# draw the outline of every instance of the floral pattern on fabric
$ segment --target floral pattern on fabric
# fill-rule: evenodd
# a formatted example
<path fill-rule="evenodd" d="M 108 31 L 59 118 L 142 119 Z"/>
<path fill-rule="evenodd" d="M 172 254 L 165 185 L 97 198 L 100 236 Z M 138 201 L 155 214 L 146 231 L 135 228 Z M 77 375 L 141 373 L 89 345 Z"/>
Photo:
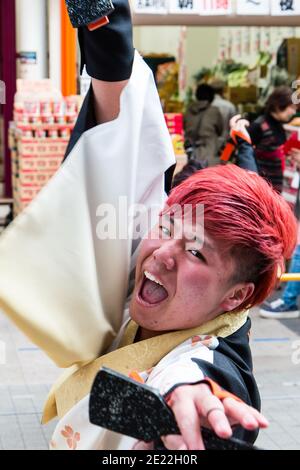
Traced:
<path fill-rule="evenodd" d="M 74 433 L 74 431 L 71 426 L 67 425 L 66 424 L 64 428 L 61 432 L 61 435 L 65 438 L 69 449 L 76 450 L 77 446 L 77 444 L 80 440 L 80 433 L 78 432 Z"/>
<path fill-rule="evenodd" d="M 211 350 L 215 350 L 218 347 L 219 343 L 217 337 L 209 335 L 196 335 L 191 338 L 191 342 L 192 346 L 200 345 L 198 344 L 200 343 L 204 346 Z"/>
<path fill-rule="evenodd" d="M 194 383 L 198 382 L 204 378 L 204 374 L 197 364 L 195 360 L 200 359 L 213 364 L 214 349 L 218 348 L 219 342 L 217 337 L 209 335 L 196 335 L 186 340 L 171 351 L 158 362 L 154 367 L 141 371 L 137 367 L 128 374 L 132 379 L 137 380 L 157 389 L 163 395 L 167 393 L 173 386 L 179 383 Z M 65 449 L 67 444 L 69 449 L 88 450 L 104 450 L 111 449 L 126 450 L 131 449 L 136 441 L 130 437 L 113 433 L 90 423 L 89 418 L 89 395 L 87 395 L 72 408 L 59 422 L 53 436 L 54 445 L 52 444 L 50 448 L 55 449 Z M 75 429 L 81 432 L 74 432 Z"/>

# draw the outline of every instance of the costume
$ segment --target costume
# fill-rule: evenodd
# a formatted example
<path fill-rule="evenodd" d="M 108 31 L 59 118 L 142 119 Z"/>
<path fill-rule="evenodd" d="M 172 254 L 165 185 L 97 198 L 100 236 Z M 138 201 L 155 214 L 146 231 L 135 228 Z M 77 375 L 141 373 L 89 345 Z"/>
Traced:
<path fill-rule="evenodd" d="M 127 321 L 124 307 L 131 294 L 131 280 L 138 252 L 139 239 L 132 236 L 135 232 L 134 220 L 124 217 L 124 207 L 120 198 L 126 198 L 127 207 L 142 203 L 148 210 L 143 214 L 148 219 L 148 212 L 155 207 L 157 215 L 165 200 L 164 184 L 169 178 L 174 159 L 171 141 L 164 119 L 152 74 L 137 52 L 135 52 L 132 74 L 121 96 L 121 109 L 118 118 L 113 121 L 93 127 L 93 93 L 88 94 L 75 129 L 69 148 L 69 154 L 59 171 L 33 202 L 13 223 L 0 238 L 0 306 L 21 329 L 61 367 L 75 366 L 53 389 L 46 406 L 44 422 L 58 414 L 64 420 L 58 434 L 64 438 L 69 448 L 79 447 L 78 429 L 73 434 L 68 423 L 68 413 L 74 413 L 76 422 L 78 405 L 86 413 L 86 398 L 92 380 L 101 364 L 115 365 L 116 370 L 146 372 L 149 367 L 154 367 L 148 378 L 149 382 L 164 389 L 184 381 L 193 382 L 206 375 L 216 380 L 222 386 L 259 409 L 259 398 L 252 372 L 251 356 L 248 345 L 249 320 L 246 312 L 221 315 L 216 319 L 192 331 L 174 332 L 134 344 L 134 334 L 125 345 L 122 333 Z M 99 228 L 105 209 L 116 215 L 123 237 L 119 235 L 101 239 Z M 80 441 L 84 448 L 100 448 L 99 440 L 88 433 L 87 439 Z M 214 337 L 206 345 L 195 339 L 200 333 Z M 176 377 L 171 372 L 172 384 L 163 379 L 170 366 L 176 369 Z M 237 430 L 236 435 L 251 440 L 255 439 L 255 434 Z M 188 374 L 183 376 L 178 369 L 185 370 L 186 360 L 188 364 Z M 101 443 L 102 448 L 116 448 L 107 443 Z"/>
<path fill-rule="evenodd" d="M 251 356 L 248 341 L 248 336 L 250 325 L 250 319 L 236 332 L 226 338 L 209 335 L 194 335 L 180 344 L 163 357 L 156 366 L 138 373 L 145 383 L 160 390 L 161 394 L 165 394 L 176 385 L 186 383 L 195 383 L 207 377 L 211 378 L 228 390 L 232 391 L 247 403 L 259 409 L 260 403 L 257 389 L 251 370 Z M 89 395 L 88 394 L 67 412 L 57 425 L 50 444 L 50 449 L 63 450 L 71 449 L 86 450 L 104 450 L 111 449 L 122 450 L 131 449 L 136 441 L 131 438 L 117 434 L 94 425 L 89 422 L 88 411 Z M 241 428 L 234 430 L 234 435 L 253 442 L 257 434 L 248 432 Z M 113 350 L 123 336 L 123 329 L 112 347 Z M 128 311 L 125 311 L 125 318 L 129 316 Z"/>
<path fill-rule="evenodd" d="M 124 219 L 124 197 L 129 208 L 135 204 L 142 204 L 159 212 L 166 197 L 164 190 L 164 173 L 175 161 L 171 140 L 165 122 L 151 72 L 136 52 L 134 70 L 130 82 L 122 94 L 120 115 L 115 121 L 92 128 L 83 134 L 60 169 L 28 208 L 12 223 L 0 238 L 0 307 L 32 341 L 40 347 L 62 368 L 95 359 L 108 348 L 121 327 L 124 304 L 130 289 L 128 274 L 134 269 L 137 252 L 138 240 L 133 241 L 126 235 L 122 238 L 100 240 L 97 235 L 98 225 L 106 214 L 101 213 L 101 209 L 115 208 L 116 218 L 122 221 L 122 231 L 130 230 L 130 220 Z"/>

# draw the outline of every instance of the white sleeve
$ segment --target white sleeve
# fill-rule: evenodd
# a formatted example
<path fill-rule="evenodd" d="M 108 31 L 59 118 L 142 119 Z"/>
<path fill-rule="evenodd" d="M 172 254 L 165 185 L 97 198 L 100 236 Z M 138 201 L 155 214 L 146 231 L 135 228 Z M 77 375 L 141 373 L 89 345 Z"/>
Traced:
<path fill-rule="evenodd" d="M 126 199 L 128 208 L 135 203 L 145 204 L 148 208 L 152 205 L 161 206 L 164 196 L 164 173 L 174 162 L 174 155 L 152 74 L 140 56 L 136 53 L 132 76 L 121 97 L 121 110 L 117 120 L 94 127 L 83 134 L 60 169 L 32 203 L 5 231 L 0 240 L 0 306 L 29 338 L 40 347 L 61 367 L 68 367 L 73 364 L 92 360 L 110 345 L 121 324 L 124 303 L 126 296 L 132 246 L 130 237 L 100 240 L 98 236 L 101 211 L 101 204 L 106 203 L 118 217 L 124 216 L 124 209 L 120 208 L 120 196 Z"/>
<path fill-rule="evenodd" d="M 206 337 L 196 336 L 186 341 L 176 348 L 158 363 L 151 372 L 146 384 L 159 389 L 160 393 L 163 395 L 167 393 L 171 388 L 178 384 L 190 384 L 195 383 L 203 379 L 204 375 L 201 369 L 198 365 L 195 360 L 200 359 L 208 362 L 212 364 L 214 360 L 214 350 L 219 345 L 217 337 Z"/>

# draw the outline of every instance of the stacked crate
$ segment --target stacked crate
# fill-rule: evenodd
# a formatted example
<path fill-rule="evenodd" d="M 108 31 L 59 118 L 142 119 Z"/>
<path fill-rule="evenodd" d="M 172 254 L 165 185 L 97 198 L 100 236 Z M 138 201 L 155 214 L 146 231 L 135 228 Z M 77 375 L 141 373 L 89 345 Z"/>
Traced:
<path fill-rule="evenodd" d="M 68 143 L 70 135 L 76 121 L 81 104 L 81 98 L 76 96 L 65 98 L 49 97 L 45 100 L 22 101 L 19 96 L 15 102 L 14 121 L 11 125 L 9 133 L 9 142 L 12 160 L 12 178 L 14 205 L 14 211 L 15 215 L 21 212 L 32 200 L 45 185 L 61 165 Z"/>
<path fill-rule="evenodd" d="M 165 118 L 168 129 L 171 136 L 174 151 L 176 158 L 177 163 L 175 173 L 179 172 L 187 162 L 187 158 L 185 153 L 184 144 L 183 113 L 165 113 Z"/>

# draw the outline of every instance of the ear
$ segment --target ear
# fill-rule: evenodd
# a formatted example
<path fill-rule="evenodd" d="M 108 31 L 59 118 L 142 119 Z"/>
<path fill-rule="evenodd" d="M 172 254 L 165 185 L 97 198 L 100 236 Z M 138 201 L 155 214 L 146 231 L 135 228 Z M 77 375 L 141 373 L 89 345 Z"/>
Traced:
<path fill-rule="evenodd" d="M 229 312 L 237 308 L 252 295 L 255 289 L 255 285 L 252 283 L 239 283 L 234 286 L 228 291 L 221 304 L 223 311 Z"/>

